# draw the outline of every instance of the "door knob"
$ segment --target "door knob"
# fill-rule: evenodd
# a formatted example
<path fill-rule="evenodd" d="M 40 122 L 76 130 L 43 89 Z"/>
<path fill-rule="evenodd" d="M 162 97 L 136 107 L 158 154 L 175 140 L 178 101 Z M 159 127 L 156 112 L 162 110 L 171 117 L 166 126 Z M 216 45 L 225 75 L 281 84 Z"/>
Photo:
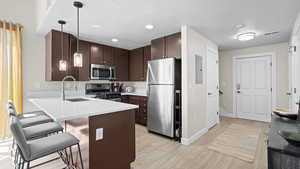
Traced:
<path fill-rule="evenodd" d="M 237 91 L 238 94 L 242 93 L 240 92 L 242 91 Z"/>
<path fill-rule="evenodd" d="M 285 94 L 289 96 L 293 94 L 291 92 L 287 92 L 287 93 Z"/>
<path fill-rule="evenodd" d="M 209 92 L 208 95 L 212 95 L 213 94 Z"/>

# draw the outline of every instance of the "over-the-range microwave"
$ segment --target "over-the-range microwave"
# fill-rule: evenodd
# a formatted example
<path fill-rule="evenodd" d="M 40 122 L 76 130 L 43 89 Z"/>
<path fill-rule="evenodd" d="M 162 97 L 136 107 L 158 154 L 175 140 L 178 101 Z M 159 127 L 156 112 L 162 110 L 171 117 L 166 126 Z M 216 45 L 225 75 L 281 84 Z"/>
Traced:
<path fill-rule="evenodd" d="M 116 79 L 116 75 L 115 68 L 114 66 L 98 65 L 99 64 L 91 64 L 91 69 L 90 74 L 91 72 L 90 76 L 91 80 L 114 80 Z"/>

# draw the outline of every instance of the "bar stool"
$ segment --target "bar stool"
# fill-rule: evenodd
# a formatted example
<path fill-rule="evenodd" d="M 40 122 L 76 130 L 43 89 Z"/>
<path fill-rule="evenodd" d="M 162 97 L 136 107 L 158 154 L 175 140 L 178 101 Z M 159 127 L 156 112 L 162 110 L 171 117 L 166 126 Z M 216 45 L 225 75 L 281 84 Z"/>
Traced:
<path fill-rule="evenodd" d="M 29 141 L 27 141 L 23 130 L 17 118 L 16 117 L 12 117 L 12 121 L 10 126 L 12 134 L 15 140 L 16 140 L 17 146 L 20 152 L 21 158 L 18 168 L 24 168 L 25 163 L 27 163 L 27 169 L 31 168 L 30 167 L 30 162 L 37 159 L 41 158 L 54 153 L 63 151 L 67 152 L 67 149 L 77 145 L 78 150 L 81 164 L 81 169 L 84 169 L 79 141 L 77 138 L 72 135 L 68 133 L 59 133 L 59 134 L 41 138 Z"/>
<path fill-rule="evenodd" d="M 53 119 L 47 115 L 43 112 L 41 111 L 29 112 L 21 115 L 17 115 L 15 106 L 14 105 L 12 102 L 12 101 L 9 100 L 7 103 L 7 109 L 13 109 L 14 111 L 10 113 L 10 116 L 15 116 L 19 118 L 21 126 L 24 128 L 25 127 L 27 127 L 35 125 L 49 122 L 53 122 Z"/>

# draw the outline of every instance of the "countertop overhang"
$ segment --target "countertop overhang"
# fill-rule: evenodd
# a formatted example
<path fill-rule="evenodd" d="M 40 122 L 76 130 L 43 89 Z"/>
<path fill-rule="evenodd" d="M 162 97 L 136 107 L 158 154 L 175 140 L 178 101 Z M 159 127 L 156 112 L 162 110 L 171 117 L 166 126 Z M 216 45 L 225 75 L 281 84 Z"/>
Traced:
<path fill-rule="evenodd" d="M 88 99 L 87 101 L 75 102 L 68 101 L 66 100 L 64 101 L 60 98 L 55 97 L 57 98 L 35 98 L 29 99 L 33 104 L 57 121 L 61 121 L 70 120 L 81 118 L 86 118 L 90 116 L 94 116 L 97 115 L 117 112 L 140 108 L 138 107 L 140 106 L 136 105 L 118 102 L 107 100 L 99 99 L 84 97 L 79 97 L 81 98 Z"/>

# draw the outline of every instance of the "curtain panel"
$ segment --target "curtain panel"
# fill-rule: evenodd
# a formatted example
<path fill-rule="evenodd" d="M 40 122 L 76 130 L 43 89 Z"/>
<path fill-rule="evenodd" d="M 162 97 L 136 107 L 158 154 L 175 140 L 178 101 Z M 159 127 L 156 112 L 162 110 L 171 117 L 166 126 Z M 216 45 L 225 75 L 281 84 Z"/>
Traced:
<path fill-rule="evenodd" d="M 10 132 L 9 125 L 10 119 L 7 112 L 6 108 L 6 104 L 8 100 L 12 100 L 16 107 L 17 113 L 21 114 L 23 110 L 23 89 L 22 64 L 21 41 L 21 26 L 17 24 L 8 23 L 6 22 L 0 21 L 0 140 L 10 137 Z"/>

